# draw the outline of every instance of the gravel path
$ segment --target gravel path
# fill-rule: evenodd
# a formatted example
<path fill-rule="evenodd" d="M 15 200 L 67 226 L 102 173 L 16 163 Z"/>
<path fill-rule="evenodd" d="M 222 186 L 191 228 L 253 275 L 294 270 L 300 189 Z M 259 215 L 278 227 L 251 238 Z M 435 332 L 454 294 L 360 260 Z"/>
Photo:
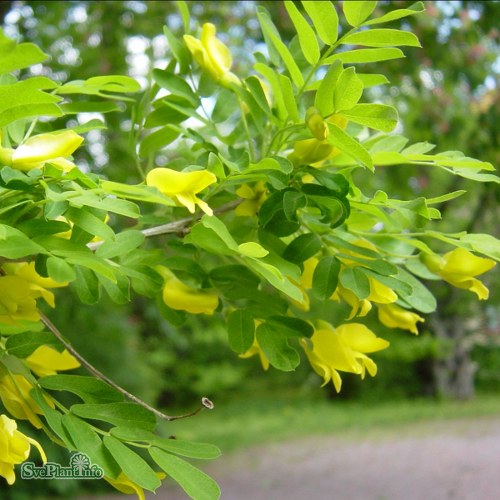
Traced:
<path fill-rule="evenodd" d="M 223 500 L 471 500 L 500 500 L 500 418 L 482 419 L 424 423 L 368 436 L 349 437 L 327 436 L 304 439 L 292 442 L 262 446 L 224 456 L 204 468 L 221 486 Z M 157 495 L 148 495 L 148 500 L 186 500 L 186 495 L 175 485 L 169 485 L 157 491 Z"/>

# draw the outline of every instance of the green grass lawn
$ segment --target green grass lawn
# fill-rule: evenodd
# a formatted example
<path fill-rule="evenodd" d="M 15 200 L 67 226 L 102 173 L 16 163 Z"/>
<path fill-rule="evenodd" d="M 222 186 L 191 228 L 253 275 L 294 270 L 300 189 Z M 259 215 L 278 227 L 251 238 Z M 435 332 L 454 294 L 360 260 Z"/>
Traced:
<path fill-rule="evenodd" d="M 419 432 L 425 432 L 425 423 L 431 422 L 484 417 L 500 416 L 500 398 L 496 395 L 481 395 L 471 401 L 439 401 L 428 399 L 405 400 L 390 402 L 317 401 L 302 399 L 296 395 L 288 398 L 278 395 L 273 397 L 254 399 L 249 398 L 218 405 L 211 411 L 207 410 L 195 417 L 177 421 L 163 427 L 167 433 L 173 434 L 180 439 L 209 442 L 216 444 L 225 452 L 248 447 L 252 445 L 281 441 L 322 434 L 337 435 L 342 438 L 351 439 L 370 436 L 375 437 L 393 432 L 396 427 L 403 429 L 409 426 L 418 427 Z"/>

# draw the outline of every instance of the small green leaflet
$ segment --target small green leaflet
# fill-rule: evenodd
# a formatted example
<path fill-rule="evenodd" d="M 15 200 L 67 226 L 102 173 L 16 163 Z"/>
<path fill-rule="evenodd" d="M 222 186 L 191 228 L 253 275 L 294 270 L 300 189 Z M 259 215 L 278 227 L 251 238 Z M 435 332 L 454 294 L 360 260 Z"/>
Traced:
<path fill-rule="evenodd" d="M 229 346 L 234 352 L 243 353 L 247 351 L 251 346 L 254 340 L 254 320 L 252 315 L 246 311 L 241 309 L 239 309 L 230 313 L 227 319 L 227 326 Z"/>
<path fill-rule="evenodd" d="M 338 282 L 340 269 L 340 262 L 333 256 L 325 256 L 319 261 L 314 270 L 312 282 L 312 289 L 313 293 L 319 300 L 328 300 L 336 290 Z"/>
<path fill-rule="evenodd" d="M 301 49 L 304 56 L 308 62 L 312 65 L 316 64 L 319 60 L 320 54 L 319 46 L 314 31 L 299 11 L 292 1 L 288 0 L 284 2 L 287 11 L 297 32 Z"/>
<path fill-rule="evenodd" d="M 221 494 L 220 489 L 216 482 L 207 475 L 187 462 L 159 448 L 151 447 L 149 452 L 154 461 L 170 476 L 180 485 L 189 497 L 195 500 L 218 500 Z"/>
<path fill-rule="evenodd" d="M 347 35 L 341 39 L 341 44 L 355 45 L 359 45 L 371 47 L 381 47 L 402 46 L 421 47 L 419 40 L 413 33 L 394 29 L 373 29 L 352 33 Z"/>
<path fill-rule="evenodd" d="M 0 74 L 4 74 L 40 63 L 44 61 L 48 58 L 48 55 L 42 52 L 39 47 L 31 43 L 22 43 L 18 44 L 14 41 L 5 36 L 2 29 L 0 29 Z"/>
<path fill-rule="evenodd" d="M 377 1 L 344 0 L 342 5 L 344 14 L 349 24 L 354 27 L 358 27 L 368 18 L 375 8 L 377 4 Z"/>
<path fill-rule="evenodd" d="M 280 327 L 271 323 L 263 323 L 258 326 L 256 332 L 256 338 L 259 345 L 264 352 L 271 365 L 280 370 L 285 371 L 292 371 L 297 367 L 300 362 L 300 358 L 298 352 L 293 348 L 289 346 L 287 337 L 284 333 L 280 331 Z"/>
<path fill-rule="evenodd" d="M 338 29 L 339 19 L 334 5 L 331 1 L 317 0 L 312 1 L 302 1 L 303 6 L 308 15 L 311 19 L 321 40 L 327 45 L 332 45 L 337 41 L 338 35 Z"/>

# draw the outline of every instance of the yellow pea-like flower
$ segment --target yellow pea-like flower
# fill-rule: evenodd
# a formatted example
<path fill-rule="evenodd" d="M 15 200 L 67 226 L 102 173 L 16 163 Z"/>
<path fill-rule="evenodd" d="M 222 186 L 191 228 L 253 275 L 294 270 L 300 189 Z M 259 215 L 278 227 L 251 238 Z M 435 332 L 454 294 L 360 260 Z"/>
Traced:
<path fill-rule="evenodd" d="M 320 328 L 315 331 L 310 340 L 303 339 L 301 343 L 312 367 L 324 380 L 323 386 L 332 381 L 337 392 L 340 391 L 342 382 L 339 371 L 357 374 L 364 378 L 366 371 L 373 377 L 377 371 L 377 365 L 365 354 L 372 353 L 387 348 L 390 344 L 385 340 L 378 337 L 364 325 L 355 323 L 345 324 L 335 328 L 324 322 L 320 322 Z"/>
<path fill-rule="evenodd" d="M 189 50 L 198 64 L 216 81 L 222 85 L 228 87 L 232 84 L 241 85 L 241 83 L 237 76 L 230 72 L 232 64 L 232 57 L 229 48 L 216 37 L 216 27 L 211 23 L 205 23 L 202 27 L 200 40 L 190 35 L 184 35 L 183 38 Z"/>
<path fill-rule="evenodd" d="M 163 292 L 163 301 L 169 307 L 175 310 L 182 310 L 194 314 L 205 314 L 212 315 L 217 308 L 219 301 L 218 297 L 215 293 L 191 287 L 185 284 L 181 281 L 169 270 L 162 266 L 158 266 L 157 269 L 164 279 Z"/>
<path fill-rule="evenodd" d="M 213 212 L 207 203 L 197 197 L 196 195 L 210 185 L 216 183 L 217 180 L 216 175 L 206 170 L 202 170 L 189 172 L 181 172 L 167 168 L 160 167 L 152 170 L 147 174 L 146 181 L 147 185 L 155 187 L 162 193 L 171 198 L 180 205 L 184 206 L 192 213 L 194 213 L 196 204 L 208 215 L 213 215 Z"/>
<path fill-rule="evenodd" d="M 76 165 L 65 158 L 69 156 L 82 144 L 83 138 L 71 130 L 64 130 L 66 131 L 41 134 L 31 137 L 15 149 L 0 147 L 0 161 L 13 168 L 26 171 L 36 168 L 42 168 L 48 162 L 65 171 L 71 170 Z"/>
<path fill-rule="evenodd" d="M 255 216 L 264 202 L 267 198 L 267 190 L 264 182 L 257 182 L 253 188 L 246 184 L 244 184 L 235 191 L 237 195 L 244 199 L 242 203 L 236 207 L 235 212 L 236 216 Z"/>
<path fill-rule="evenodd" d="M 14 484 L 16 478 L 14 470 L 14 466 L 23 462 L 28 458 L 32 444 L 38 449 L 44 463 L 46 463 L 47 459 L 43 449 L 37 441 L 29 437 L 17 430 L 17 423 L 12 419 L 3 414 L 0 417 L 0 476 L 4 477 L 9 485 Z"/>
<path fill-rule="evenodd" d="M 64 371 L 78 368 L 80 364 L 76 358 L 65 349 L 61 352 L 58 351 L 47 345 L 42 345 L 35 350 L 31 355 L 26 358 L 26 362 L 29 367 L 37 376 L 42 377 L 55 374 L 59 371 Z"/>
<path fill-rule="evenodd" d="M 407 330 L 414 334 L 418 335 L 417 322 L 424 322 L 423 318 L 417 314 L 407 310 L 394 304 L 382 304 L 378 306 L 378 318 L 382 324 L 390 328 L 399 328 Z"/>
<path fill-rule="evenodd" d="M 25 377 L 19 374 L 15 374 L 5 373 L 0 379 L 0 398 L 6 410 L 16 419 L 27 420 L 36 428 L 42 428 L 41 421 L 37 415 L 44 414 L 39 406 L 31 397 L 29 393 L 33 386 Z M 47 401 L 52 407 L 54 402 Z"/>
<path fill-rule="evenodd" d="M 467 250 L 462 248 L 457 248 L 441 256 L 424 254 L 422 260 L 429 270 L 439 276 L 445 281 L 456 287 L 468 290 L 475 293 L 480 300 L 486 300 L 489 296 L 489 290 L 482 282 L 474 277 L 489 271 L 497 264 L 491 259 L 478 257 Z"/>
<path fill-rule="evenodd" d="M 258 355 L 263 369 L 266 371 L 269 369 L 270 364 L 268 359 L 266 355 L 263 351 L 255 338 L 254 339 L 253 344 L 246 352 L 239 355 L 240 358 L 245 359 L 249 358 L 255 355 Z"/>

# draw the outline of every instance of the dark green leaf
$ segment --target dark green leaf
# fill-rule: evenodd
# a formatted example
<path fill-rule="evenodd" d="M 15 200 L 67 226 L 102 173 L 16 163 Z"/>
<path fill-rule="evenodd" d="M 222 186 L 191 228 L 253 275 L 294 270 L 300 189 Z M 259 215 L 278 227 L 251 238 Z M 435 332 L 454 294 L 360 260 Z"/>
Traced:
<path fill-rule="evenodd" d="M 251 347 L 254 339 L 254 319 L 251 314 L 244 310 L 237 310 L 230 313 L 227 319 L 227 326 L 229 346 L 234 351 L 238 353 L 244 353 Z"/>
<path fill-rule="evenodd" d="M 340 262 L 333 256 L 325 256 L 317 264 L 313 274 L 312 287 L 313 294 L 320 300 L 328 300 L 336 290 L 339 278 L 340 266 Z"/>
<path fill-rule="evenodd" d="M 277 325 L 265 323 L 261 323 L 257 328 L 256 333 L 256 340 L 268 359 L 271 365 L 280 370 L 285 371 L 292 371 L 297 367 L 300 362 L 300 358 L 298 352 L 288 344 L 288 337 L 281 331 Z"/>
<path fill-rule="evenodd" d="M 307 234 L 303 234 L 294 239 L 287 247 L 283 254 L 283 258 L 295 263 L 301 263 L 313 256 L 320 250 L 322 244 L 320 238 L 315 234 L 309 233 Z"/>

